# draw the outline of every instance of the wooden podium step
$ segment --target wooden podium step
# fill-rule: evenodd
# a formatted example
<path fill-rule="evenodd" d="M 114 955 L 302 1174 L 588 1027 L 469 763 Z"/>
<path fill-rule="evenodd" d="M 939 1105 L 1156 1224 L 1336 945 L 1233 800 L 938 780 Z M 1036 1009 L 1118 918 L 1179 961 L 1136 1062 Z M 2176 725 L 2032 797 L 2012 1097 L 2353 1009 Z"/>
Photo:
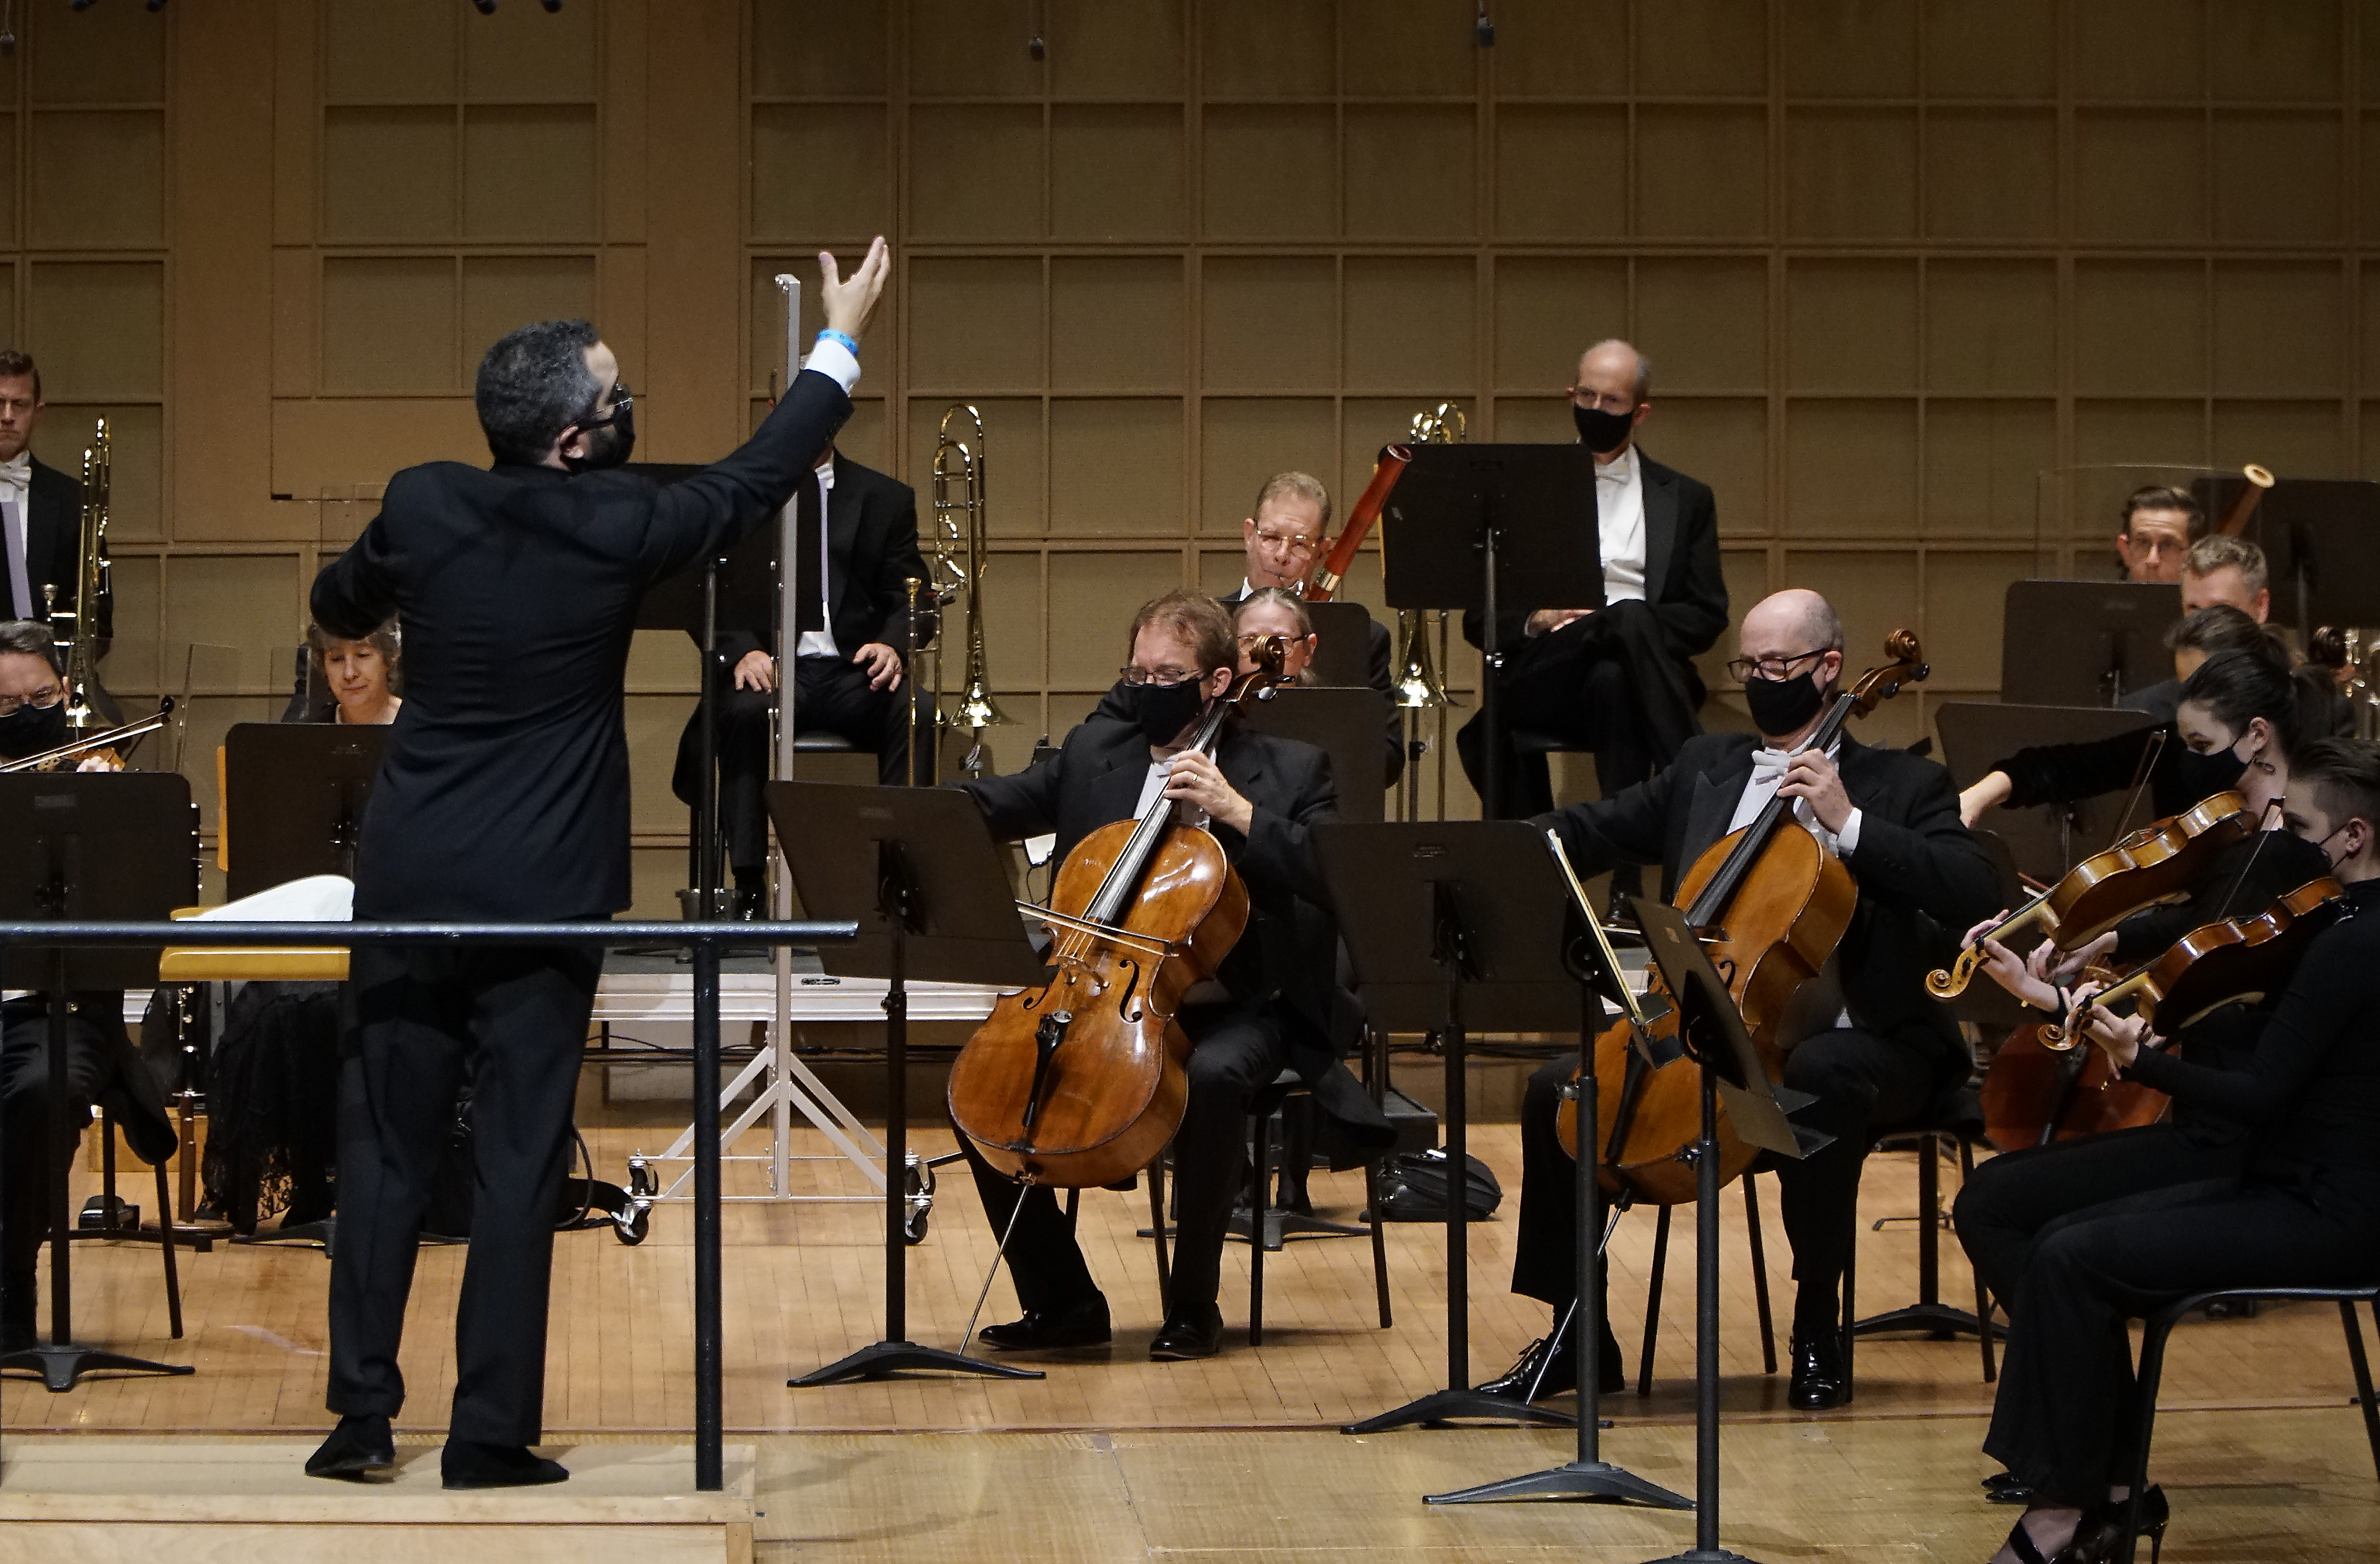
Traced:
<path fill-rule="evenodd" d="M 301 1468 L 315 1441 L 193 1436 L 186 1439 L 20 1435 L 10 1433 L 0 1463 L 0 1564 L 92 1564 L 118 1560 L 186 1564 L 312 1564 L 339 1559 L 392 1564 L 587 1564 L 617 1557 L 647 1564 L 750 1564 L 753 1515 L 753 1448 L 727 1446 L 723 1493 L 696 1492 L 691 1445 L 595 1444 L 544 1448 L 573 1473 L 567 1484 L 535 1488 L 449 1493 L 441 1487 L 436 1445 L 399 1445 L 394 1479 L 364 1485 L 307 1478 Z"/>

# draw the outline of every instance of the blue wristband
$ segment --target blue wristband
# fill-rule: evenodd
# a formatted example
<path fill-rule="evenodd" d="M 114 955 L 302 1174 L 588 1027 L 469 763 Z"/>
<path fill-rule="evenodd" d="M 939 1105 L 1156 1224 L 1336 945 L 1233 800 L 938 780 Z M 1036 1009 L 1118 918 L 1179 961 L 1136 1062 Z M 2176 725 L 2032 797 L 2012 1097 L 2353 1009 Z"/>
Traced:
<path fill-rule="evenodd" d="M 832 341 L 841 346 L 856 358 L 859 345 L 856 339 L 844 333 L 831 329 L 825 329 L 819 332 L 815 340 L 819 342 Z"/>

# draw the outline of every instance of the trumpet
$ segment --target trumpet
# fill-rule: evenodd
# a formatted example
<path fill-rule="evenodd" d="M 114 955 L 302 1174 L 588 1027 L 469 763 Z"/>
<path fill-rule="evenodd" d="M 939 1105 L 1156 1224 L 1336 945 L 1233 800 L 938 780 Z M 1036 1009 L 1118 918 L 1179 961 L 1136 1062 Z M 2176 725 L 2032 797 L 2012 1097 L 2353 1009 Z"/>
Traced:
<path fill-rule="evenodd" d="M 959 404 L 947 409 L 941 422 L 932 467 L 935 557 L 932 566 L 935 600 L 944 607 L 963 599 L 966 622 L 965 684 L 953 712 L 941 711 L 940 660 L 936 676 L 936 725 L 968 728 L 972 738 L 961 767 L 971 776 L 982 776 L 989 762 L 982 730 L 1011 722 L 992 698 L 986 655 L 981 584 L 987 563 L 986 435 L 979 412 L 970 405 Z M 972 428 L 973 444 L 953 433 L 953 423 L 962 419 L 960 436 Z"/>
<path fill-rule="evenodd" d="M 39 754 L 0 763 L 0 775 L 37 771 L 67 759 L 119 745 L 127 746 L 167 725 L 176 706 L 171 697 L 163 697 L 156 712 L 126 724 L 86 734 L 67 744 Z"/>
<path fill-rule="evenodd" d="M 93 693 L 100 690 L 96 674 L 99 649 L 101 603 L 110 586 L 110 563 L 105 552 L 109 514 L 112 441 L 106 418 L 97 419 L 92 442 L 83 454 L 82 493 L 79 530 L 77 590 L 72 609 L 57 610 L 54 587 L 43 587 L 43 607 L 64 663 L 67 725 L 79 734 L 87 733 L 102 721 L 102 711 Z"/>

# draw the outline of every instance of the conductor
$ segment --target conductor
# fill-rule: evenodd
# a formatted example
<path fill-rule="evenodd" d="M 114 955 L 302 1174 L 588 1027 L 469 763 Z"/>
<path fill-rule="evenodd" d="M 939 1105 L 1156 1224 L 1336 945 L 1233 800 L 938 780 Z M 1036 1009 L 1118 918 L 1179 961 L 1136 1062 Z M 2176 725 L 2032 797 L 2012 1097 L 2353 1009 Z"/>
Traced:
<path fill-rule="evenodd" d="M 358 919 L 603 920 L 630 903 L 628 761 L 622 709 L 625 664 L 638 598 L 654 582 L 735 542 L 784 503 L 850 413 L 858 344 L 888 272 L 880 236 L 847 281 L 822 253 L 824 330 L 803 371 L 750 440 L 722 461 L 667 489 L 616 471 L 633 444 L 632 401 L 613 352 L 586 321 L 544 321 L 514 331 L 487 352 L 474 394 L 494 465 L 428 464 L 395 475 L 377 517 L 313 585 L 313 616 L 331 634 L 359 638 L 399 613 L 406 626 L 407 688 L 360 830 L 355 905 Z M 476 1208 L 456 1321 L 457 1383 L 441 1471 L 449 1489 L 559 1483 L 567 1472 L 528 1449 L 540 1440 L 552 1244 L 583 1044 L 601 960 L 591 947 L 397 948 L 365 944 L 350 959 L 356 1015 L 339 1085 L 338 1239 L 332 1262 L 328 1406 L 340 1424 L 306 1464 L 310 1475 L 357 1479 L 394 1465 L 390 1420 L 404 1402 L 397 1352 L 422 1214 L 463 1081 L 471 1080 Z"/>

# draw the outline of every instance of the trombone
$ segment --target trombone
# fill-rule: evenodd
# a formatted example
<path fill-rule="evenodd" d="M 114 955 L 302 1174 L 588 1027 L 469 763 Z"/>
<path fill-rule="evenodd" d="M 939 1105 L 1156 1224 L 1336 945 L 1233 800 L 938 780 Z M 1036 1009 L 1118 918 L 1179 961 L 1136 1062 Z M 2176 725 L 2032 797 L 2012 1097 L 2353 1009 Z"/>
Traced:
<path fill-rule="evenodd" d="M 72 608 L 62 612 L 55 607 L 55 587 L 43 586 L 43 609 L 64 666 L 67 725 L 78 734 L 85 734 L 116 712 L 97 678 L 101 606 L 110 586 L 111 567 L 106 553 L 112 463 L 112 438 L 106 418 L 97 418 L 91 443 L 83 452 L 82 491 L 79 527 L 76 598 Z"/>
<path fill-rule="evenodd" d="M 1402 816 L 1408 822 L 1418 818 L 1420 757 L 1425 748 L 1434 748 L 1438 754 L 1439 810 L 1442 818 L 1445 792 L 1444 770 L 1448 697 L 1437 667 L 1445 661 L 1446 616 L 1439 615 L 1437 630 L 1440 645 L 1433 659 L 1428 612 L 1399 609 L 1398 613 L 1398 644 L 1392 665 L 1398 670 L 1391 687 L 1391 702 L 1404 713 L 1405 765 L 1402 781 Z M 1467 440 L 1467 418 L 1460 406 L 1443 402 L 1412 416 L 1409 437 L 1412 443 L 1461 443 Z M 1421 712 L 1436 710 L 1437 735 L 1426 745 L 1417 734 Z"/>
<path fill-rule="evenodd" d="M 969 776 L 983 776 L 989 761 L 982 730 L 1013 721 L 996 706 L 988 676 L 981 588 L 987 559 L 986 435 L 979 412 L 972 405 L 957 404 L 947 409 L 941 422 L 931 470 L 935 554 L 931 566 L 934 602 L 943 609 L 963 599 L 966 624 L 965 681 L 955 709 L 946 714 L 941 709 L 941 658 L 935 661 L 934 729 L 965 727 L 972 736 L 961 767 Z M 913 677 L 911 781 L 917 781 L 917 695 Z M 912 594 L 912 650 L 916 651 L 917 594 Z"/>

